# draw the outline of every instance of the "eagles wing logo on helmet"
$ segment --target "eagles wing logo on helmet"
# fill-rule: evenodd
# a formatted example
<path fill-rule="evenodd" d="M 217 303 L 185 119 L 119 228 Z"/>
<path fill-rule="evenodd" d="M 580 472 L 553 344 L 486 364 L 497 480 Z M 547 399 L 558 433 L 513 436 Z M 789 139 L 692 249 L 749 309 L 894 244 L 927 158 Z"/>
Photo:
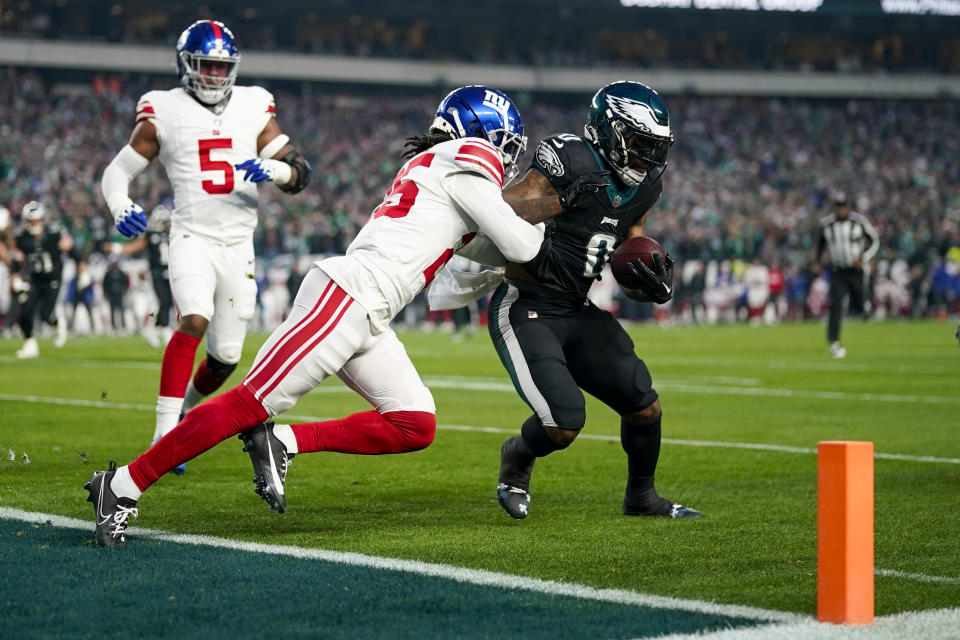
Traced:
<path fill-rule="evenodd" d="M 665 137 L 670 135 L 670 129 L 668 124 L 660 124 L 656 114 L 650 106 L 645 103 L 622 97 L 607 95 L 607 102 L 612 112 L 621 117 L 639 130 L 656 135 Z"/>
<path fill-rule="evenodd" d="M 564 167 L 556 151 L 545 141 L 540 143 L 537 148 L 536 157 L 537 162 L 549 172 L 553 176 L 558 177 L 563 175 L 565 171 Z"/>

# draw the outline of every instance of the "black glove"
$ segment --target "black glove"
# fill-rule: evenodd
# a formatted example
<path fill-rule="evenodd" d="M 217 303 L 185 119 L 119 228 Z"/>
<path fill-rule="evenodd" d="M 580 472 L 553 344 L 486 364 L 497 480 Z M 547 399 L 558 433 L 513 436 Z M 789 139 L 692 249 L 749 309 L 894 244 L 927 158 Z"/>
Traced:
<path fill-rule="evenodd" d="M 667 254 L 665 261 L 658 253 L 654 253 L 652 257 L 654 269 L 650 268 L 639 259 L 635 259 L 626 264 L 626 270 L 639 289 L 652 301 L 662 305 L 671 299 L 673 294 L 674 260 Z"/>
<path fill-rule="evenodd" d="M 566 188 L 559 192 L 558 197 L 561 205 L 565 210 L 569 210 L 577 206 L 582 197 L 587 193 L 594 193 L 611 184 L 610 176 L 610 172 L 605 170 L 582 175 L 573 180 Z"/>

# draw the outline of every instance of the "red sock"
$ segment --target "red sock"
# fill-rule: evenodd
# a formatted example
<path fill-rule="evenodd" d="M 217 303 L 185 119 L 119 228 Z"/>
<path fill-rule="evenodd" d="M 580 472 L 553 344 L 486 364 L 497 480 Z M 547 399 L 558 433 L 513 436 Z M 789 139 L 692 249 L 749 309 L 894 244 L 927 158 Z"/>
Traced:
<path fill-rule="evenodd" d="M 189 412 L 181 423 L 158 441 L 148 450 L 128 465 L 132 479 L 141 491 L 145 490 L 172 468 L 189 460 L 219 443 L 266 420 L 268 416 L 262 406 L 247 389 L 240 385 L 229 391 L 205 402 Z"/>
<path fill-rule="evenodd" d="M 329 421 L 290 425 L 297 441 L 298 452 L 335 451 L 333 452 L 373 455 L 408 452 L 423 449 L 430 445 L 434 438 L 436 422 L 434 413 L 411 411 L 397 411 L 381 414 L 375 411 L 368 411 Z"/>
<path fill-rule="evenodd" d="M 218 389 L 229 376 L 229 371 L 226 376 L 215 374 L 208 366 L 208 359 L 205 358 L 200 364 L 193 378 L 193 385 L 197 392 L 204 396 L 208 396 Z"/>
<path fill-rule="evenodd" d="M 167 397 L 180 398 L 184 397 L 189 383 L 199 339 L 178 331 L 175 331 L 167 345 L 163 355 L 159 395 Z"/>

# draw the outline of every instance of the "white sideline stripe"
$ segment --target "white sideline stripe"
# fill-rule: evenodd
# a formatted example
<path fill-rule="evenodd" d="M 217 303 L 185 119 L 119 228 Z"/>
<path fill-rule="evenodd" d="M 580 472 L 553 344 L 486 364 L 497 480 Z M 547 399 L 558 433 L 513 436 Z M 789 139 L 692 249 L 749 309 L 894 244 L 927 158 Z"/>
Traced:
<path fill-rule="evenodd" d="M 922 638 L 926 640 L 945 640 L 957 638 L 957 629 L 960 625 L 960 608 L 952 608 L 917 612 L 909 612 L 877 617 L 872 625 L 854 626 L 837 625 L 809 620 L 788 624 L 761 625 L 757 627 L 732 629 L 702 634 L 675 634 L 658 637 L 658 640 L 791 640 L 801 638 L 805 640 L 902 640 L 906 638 Z"/>
<path fill-rule="evenodd" d="M 0 394 L 0 401 L 8 401 L 98 408 L 155 411 L 155 405 L 127 403 L 116 403 L 90 400 L 6 394 Z M 817 449 L 767 444 L 675 439 L 664 438 L 661 442 L 682 446 L 743 449 L 801 454 L 817 454 Z M 944 464 L 960 464 L 960 458 L 948 458 L 899 454 L 892 454 L 875 452 L 874 459 Z M 516 435 L 517 430 L 492 427 L 438 424 L 436 428 L 445 430 Z M 577 439 L 620 442 L 619 436 L 583 433 Z M 330 419 L 318 416 L 282 414 L 281 419 L 304 422 Z M 353 392 L 343 386 L 343 390 Z M 320 386 L 315 391 L 325 388 Z M 331 387 L 339 390 L 341 387 Z"/>
<path fill-rule="evenodd" d="M 710 602 L 653 595 L 617 589 L 603 589 L 572 583 L 566 583 L 420 561 L 380 557 L 357 553 L 248 542 L 204 535 L 175 533 L 132 527 L 127 532 L 134 537 L 148 537 L 170 542 L 323 561 L 346 565 L 404 572 L 470 584 L 507 589 L 518 589 L 546 594 L 627 605 L 688 611 L 706 614 L 793 623 L 809 620 L 809 616 L 799 614 L 739 605 L 718 604 Z M 0 507 L 0 518 L 40 524 L 49 523 L 55 527 L 93 531 L 93 522 L 72 518 L 5 507 Z"/>
<path fill-rule="evenodd" d="M 717 376 L 692 376 L 688 377 L 657 377 L 654 385 L 659 389 L 679 393 L 784 397 L 791 398 L 808 398 L 826 400 L 849 400 L 853 401 L 934 404 L 960 404 L 960 397 L 931 396 L 910 394 L 881 394 L 770 388 L 759 386 L 760 381 L 754 378 L 741 378 Z M 473 390 L 515 393 L 513 384 L 497 379 L 473 379 L 462 377 L 438 377 L 424 376 L 423 380 L 428 386 L 441 389 Z M 122 361 L 118 362 L 91 360 L 71 360 L 70 364 L 93 367 L 147 369 L 156 370 L 161 367 L 158 363 Z M 315 389 L 320 393 L 353 393 L 348 387 L 326 386 Z M 711 380 L 736 386 L 701 384 L 692 384 L 684 380 Z M 769 366 L 777 368 L 788 368 L 798 363 L 770 361 Z M 16 358 L 1 356 L 0 362 L 24 362 Z M 49 361 L 29 360 L 29 364 L 45 364 Z M 862 366 L 862 370 L 876 371 L 875 367 Z M 665 359 L 664 361 L 688 361 L 684 359 Z M 55 366 L 62 367 L 64 361 L 56 361 Z M 819 365 L 806 368 L 820 370 Z M 722 360 L 726 365 L 736 361 Z M 823 370 L 831 370 L 831 367 L 825 366 Z M 693 363 L 699 360 L 689 359 Z"/>
<path fill-rule="evenodd" d="M 877 569 L 875 575 L 883 577 L 898 578 L 912 580 L 929 583 L 960 584 L 960 577 L 938 576 L 933 576 L 925 574 L 905 572 L 897 570 Z"/>

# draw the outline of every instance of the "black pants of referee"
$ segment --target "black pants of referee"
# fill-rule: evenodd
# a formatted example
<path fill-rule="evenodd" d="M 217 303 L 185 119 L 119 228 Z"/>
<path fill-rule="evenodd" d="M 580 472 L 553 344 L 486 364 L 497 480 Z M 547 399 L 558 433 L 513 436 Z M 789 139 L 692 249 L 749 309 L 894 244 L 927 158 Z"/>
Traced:
<path fill-rule="evenodd" d="M 839 341 L 845 300 L 849 295 L 849 309 L 851 314 L 862 314 L 864 310 L 864 274 L 862 268 L 849 267 L 831 269 L 831 276 L 829 294 L 829 311 L 827 337 L 829 343 Z"/>

